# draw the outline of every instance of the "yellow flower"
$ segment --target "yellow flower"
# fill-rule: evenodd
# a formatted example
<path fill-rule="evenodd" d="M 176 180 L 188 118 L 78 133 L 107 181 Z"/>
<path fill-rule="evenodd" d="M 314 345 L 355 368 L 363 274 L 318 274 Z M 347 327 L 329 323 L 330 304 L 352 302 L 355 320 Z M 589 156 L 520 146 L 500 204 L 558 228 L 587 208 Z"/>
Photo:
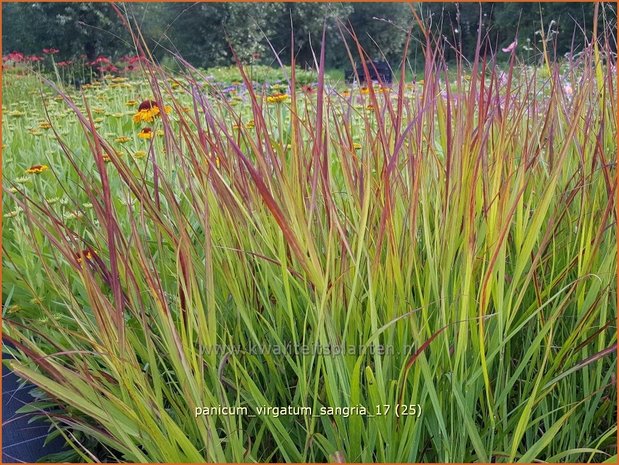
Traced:
<path fill-rule="evenodd" d="M 354 150 L 358 150 L 362 148 L 362 145 L 359 143 L 355 142 L 354 144 L 353 142 L 353 148 Z"/>
<path fill-rule="evenodd" d="M 350 91 L 348 90 L 344 90 L 341 94 L 341 96 L 346 98 L 350 96 Z"/>
<path fill-rule="evenodd" d="M 39 128 L 47 130 L 51 128 L 52 126 L 49 122 L 45 121 L 39 124 Z"/>
<path fill-rule="evenodd" d="M 141 110 L 136 113 L 133 117 L 133 123 L 148 122 L 153 122 L 155 117 L 160 113 L 158 107 L 152 107 L 154 108 Z"/>
<path fill-rule="evenodd" d="M 165 133 L 164 132 L 162 129 L 158 129 L 156 132 L 156 135 L 160 137 L 163 137 Z"/>
<path fill-rule="evenodd" d="M 267 97 L 267 103 L 282 103 L 286 101 L 289 97 L 287 94 L 280 93 L 276 93 Z"/>
<path fill-rule="evenodd" d="M 153 132 L 151 128 L 147 127 L 145 127 L 138 133 L 138 137 L 145 140 L 152 139 L 153 135 Z"/>
<path fill-rule="evenodd" d="M 248 121 L 245 126 L 247 129 L 251 129 L 255 127 L 255 124 L 253 119 L 249 121 Z"/>
<path fill-rule="evenodd" d="M 27 173 L 30 174 L 39 174 L 45 171 L 50 168 L 46 165 L 34 165 L 24 171 Z"/>
<path fill-rule="evenodd" d="M 88 261 L 94 260 L 93 259 L 96 254 L 92 249 L 85 249 L 81 251 L 74 253 L 74 256 L 78 264 L 81 264 L 84 259 Z"/>
<path fill-rule="evenodd" d="M 137 159 L 141 159 L 145 158 L 147 154 L 146 151 L 141 150 L 137 150 L 139 151 L 134 152 L 133 156 Z"/>
<path fill-rule="evenodd" d="M 103 160 L 105 163 L 109 163 L 111 161 L 111 157 L 106 153 L 105 152 L 102 156 Z M 115 150 L 115 155 L 118 157 L 122 157 L 124 154 L 124 152 Z"/>
<path fill-rule="evenodd" d="M 366 95 L 370 93 L 370 91 L 369 87 L 363 87 L 360 89 L 360 93 L 363 95 Z"/>
<path fill-rule="evenodd" d="M 140 104 L 138 108 L 138 112 L 134 115 L 133 119 L 134 123 L 145 122 L 152 122 L 156 116 L 160 115 L 160 110 L 156 102 L 152 100 L 145 100 Z M 164 110 L 167 114 L 171 112 L 171 106 L 164 106 Z"/>
<path fill-rule="evenodd" d="M 214 163 L 217 169 L 219 169 L 220 165 L 220 160 L 219 156 L 214 153 L 210 152 L 208 154 L 208 159 L 212 160 Z M 206 169 L 210 168 L 210 163 L 209 165 Z"/>
<path fill-rule="evenodd" d="M 128 142 L 132 139 L 126 136 L 120 136 L 115 139 L 115 142 L 123 144 Z"/>
<path fill-rule="evenodd" d="M 130 107 L 133 107 L 137 105 L 139 103 L 135 100 L 130 100 L 126 102 L 126 105 Z"/>

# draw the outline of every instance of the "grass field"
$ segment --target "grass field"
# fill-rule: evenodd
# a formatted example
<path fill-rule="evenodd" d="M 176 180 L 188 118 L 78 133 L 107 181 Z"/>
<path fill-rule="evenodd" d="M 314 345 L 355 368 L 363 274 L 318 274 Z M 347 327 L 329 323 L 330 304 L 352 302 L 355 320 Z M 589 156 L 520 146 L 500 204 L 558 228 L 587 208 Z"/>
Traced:
<path fill-rule="evenodd" d="M 504 68 L 479 54 L 473 63 L 446 64 L 429 41 L 424 78 L 385 86 L 351 87 L 325 80 L 321 67 L 315 83 L 297 87 L 295 77 L 280 85 L 219 82 L 190 67 L 172 77 L 148 61 L 132 78 L 106 77 L 81 89 L 42 82 L 37 74 L 5 67 L 3 78 L 3 331 L 17 347 L 12 369 L 38 386 L 39 405 L 75 450 L 53 460 L 154 462 L 305 461 L 453 462 L 616 461 L 616 213 L 617 95 L 616 69 L 599 59 L 608 49 L 590 45 L 570 62 L 546 60 L 539 68 L 523 66 L 514 52 Z"/>

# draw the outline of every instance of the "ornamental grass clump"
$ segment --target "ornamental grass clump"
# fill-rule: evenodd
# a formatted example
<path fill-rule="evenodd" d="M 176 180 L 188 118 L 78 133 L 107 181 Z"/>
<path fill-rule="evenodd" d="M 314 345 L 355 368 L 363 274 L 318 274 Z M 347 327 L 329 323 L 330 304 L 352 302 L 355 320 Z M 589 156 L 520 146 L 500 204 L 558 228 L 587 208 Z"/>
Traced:
<path fill-rule="evenodd" d="M 243 66 L 238 67 L 248 93 L 238 106 L 178 56 L 185 70 L 173 90 L 169 76 L 151 60 L 141 60 L 150 95 L 148 109 L 167 108 L 155 116 L 162 138 L 138 125 L 124 132 L 143 138 L 123 145 L 132 156 L 119 157 L 114 140 L 98 131 L 89 99 L 75 97 L 52 84 L 77 121 L 68 137 L 52 124 L 62 159 L 27 186 L 11 181 L 25 171 L 16 158 L 5 157 L 5 208 L 21 214 L 5 219 L 4 242 L 4 337 L 14 345 L 11 369 L 38 387 L 39 407 L 74 449 L 72 459 L 141 462 L 324 462 L 465 462 L 602 461 L 616 457 L 616 141 L 617 90 L 608 30 L 599 36 L 607 41 L 587 43 L 566 73 L 548 56 L 549 75 L 522 64 L 514 47 L 506 66 L 500 65 L 480 35 L 474 60 L 446 65 L 442 39 L 433 37 L 421 23 L 425 61 L 423 84 L 409 85 L 403 65 L 389 93 L 380 85 L 328 93 L 325 82 L 325 38 L 317 62 L 317 82 L 310 95 L 297 89 L 293 55 L 286 97 L 272 105 L 273 93 L 254 89 Z M 47 185 L 68 200 L 51 205 L 40 192 Z M 290 414 L 258 414 L 262 407 L 310 409 Z M 351 57 L 367 58 L 350 31 Z M 118 98 L 120 107 L 142 98 L 126 94 Z M 203 414 L 205 408 L 225 408 L 233 414 Z M 151 56 L 137 39 L 138 55 Z M 62 211 L 82 213 L 67 221 Z M 124 115 L 130 128 L 133 110 Z"/>

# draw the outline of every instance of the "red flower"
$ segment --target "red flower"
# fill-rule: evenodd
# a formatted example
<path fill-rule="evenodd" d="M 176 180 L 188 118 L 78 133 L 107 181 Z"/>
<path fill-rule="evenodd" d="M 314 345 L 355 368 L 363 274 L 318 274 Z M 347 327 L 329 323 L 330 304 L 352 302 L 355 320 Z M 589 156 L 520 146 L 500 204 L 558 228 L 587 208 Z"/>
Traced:
<path fill-rule="evenodd" d="M 112 62 L 107 57 L 100 55 L 100 56 L 96 58 L 93 62 L 90 63 L 90 65 L 99 65 L 103 63 L 108 64 Z"/>
<path fill-rule="evenodd" d="M 516 48 L 518 44 L 518 42 L 516 38 L 511 44 L 504 48 L 502 48 L 502 51 L 505 53 L 509 53 L 513 52 Z"/>
<path fill-rule="evenodd" d="M 10 61 L 16 63 L 24 61 L 25 58 L 23 54 L 23 53 L 18 52 L 14 51 L 3 57 L 3 62 L 8 62 Z"/>
<path fill-rule="evenodd" d="M 134 64 L 138 62 L 147 59 L 143 56 L 139 55 L 123 55 L 119 60 L 126 63 L 130 64 Z"/>
<path fill-rule="evenodd" d="M 114 73 L 119 71 L 119 69 L 115 66 L 113 64 L 109 64 L 105 66 L 101 66 L 100 69 L 101 71 L 106 72 Z"/>
<path fill-rule="evenodd" d="M 33 55 L 25 57 L 27 58 L 25 59 L 30 62 L 38 62 L 43 60 L 43 57 L 38 56 L 34 55 Z"/>
<path fill-rule="evenodd" d="M 57 63 L 58 66 L 61 67 L 66 67 L 70 66 L 73 62 L 69 60 L 67 61 L 62 61 Z"/>
<path fill-rule="evenodd" d="M 129 64 L 132 65 L 141 61 L 146 61 L 146 57 L 138 55 L 133 55 L 135 56 L 130 57 L 128 61 Z"/>
<path fill-rule="evenodd" d="M 55 54 L 59 52 L 59 49 L 53 48 L 44 48 L 43 51 L 43 53 L 48 54 Z"/>

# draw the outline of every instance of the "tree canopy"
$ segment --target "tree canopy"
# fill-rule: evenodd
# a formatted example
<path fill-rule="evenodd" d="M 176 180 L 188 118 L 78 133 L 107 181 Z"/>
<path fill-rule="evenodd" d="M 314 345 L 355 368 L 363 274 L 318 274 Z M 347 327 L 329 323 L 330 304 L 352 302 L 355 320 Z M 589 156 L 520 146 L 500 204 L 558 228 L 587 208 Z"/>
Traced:
<path fill-rule="evenodd" d="M 158 59 L 175 52 L 196 66 L 209 67 L 234 63 L 232 50 L 245 62 L 273 64 L 276 53 L 282 62 L 290 63 L 292 37 L 294 42 L 296 61 L 302 65 L 312 65 L 318 52 L 324 26 L 327 34 L 327 66 L 344 67 L 350 62 L 345 42 L 357 53 L 349 31 L 353 31 L 369 57 L 396 62 L 400 60 L 408 32 L 412 33 L 411 59 L 418 55 L 420 32 L 414 17 L 412 7 L 451 47 L 447 47 L 448 58 L 455 56 L 455 50 L 461 50 L 465 56 L 473 54 L 479 27 L 490 45 L 497 50 L 516 40 L 527 50 L 535 50 L 539 45 L 542 29 L 553 38 L 553 52 L 564 54 L 585 35 L 590 36 L 593 29 L 593 3 L 434 3 L 413 5 L 405 3 L 135 3 L 119 4 L 119 8 L 139 27 Z M 29 54 L 39 53 L 43 47 L 60 48 L 59 57 L 68 59 L 81 54 L 91 60 L 100 54 L 113 57 L 134 51 L 130 36 L 115 10 L 108 3 L 3 3 L 3 23 L 2 36 L 4 52 L 18 51 Z M 604 4 L 602 20 L 615 24 L 617 15 L 613 3 Z"/>

